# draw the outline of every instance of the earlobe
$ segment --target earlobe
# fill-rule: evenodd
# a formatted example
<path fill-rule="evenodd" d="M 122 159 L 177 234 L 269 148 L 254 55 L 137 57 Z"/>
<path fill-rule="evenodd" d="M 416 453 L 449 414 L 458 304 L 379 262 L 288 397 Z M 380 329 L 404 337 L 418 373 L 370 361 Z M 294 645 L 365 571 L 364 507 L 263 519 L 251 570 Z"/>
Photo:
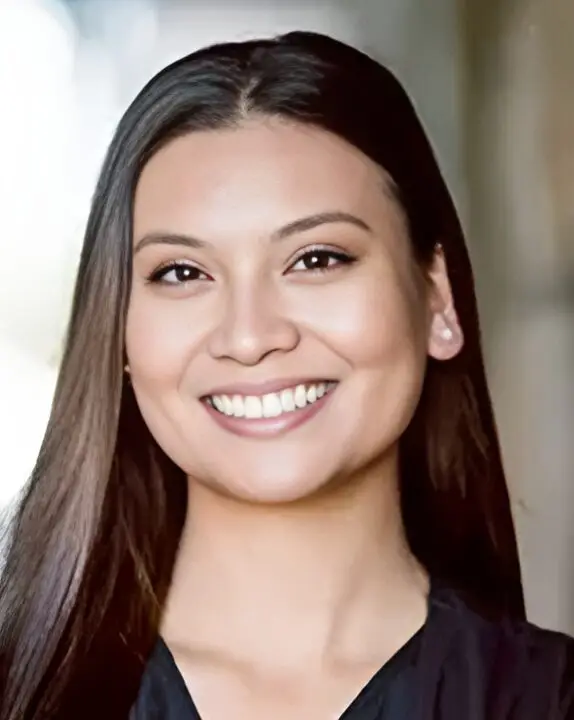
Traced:
<path fill-rule="evenodd" d="M 432 265 L 428 273 L 428 278 L 430 283 L 429 306 L 431 317 L 429 329 L 428 354 L 436 360 L 447 360 L 456 356 L 462 348 L 464 343 L 463 334 L 455 307 L 443 249 L 441 245 L 437 245 Z"/>
<path fill-rule="evenodd" d="M 428 355 L 437 360 L 448 360 L 453 358 L 459 353 L 463 346 L 464 341 L 462 331 L 455 315 L 452 320 L 444 313 L 435 313 L 432 318 L 429 330 Z"/>

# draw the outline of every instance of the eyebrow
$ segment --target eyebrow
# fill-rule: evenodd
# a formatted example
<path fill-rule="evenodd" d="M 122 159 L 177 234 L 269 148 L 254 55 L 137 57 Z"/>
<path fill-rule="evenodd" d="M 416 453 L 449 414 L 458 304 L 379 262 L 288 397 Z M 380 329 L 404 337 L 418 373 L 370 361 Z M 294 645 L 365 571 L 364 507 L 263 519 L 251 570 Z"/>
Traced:
<path fill-rule="evenodd" d="M 365 221 L 358 217 L 349 213 L 340 211 L 330 211 L 311 215 L 294 221 L 275 231 L 270 238 L 274 241 L 281 240 L 296 234 L 303 232 L 308 231 L 325 224 L 344 223 L 353 225 L 369 233 L 372 233 L 372 229 Z"/>
<path fill-rule="evenodd" d="M 285 225 L 272 233 L 271 242 L 277 242 L 297 234 L 311 230 L 322 225 L 341 223 L 352 225 L 368 233 L 373 233 L 372 229 L 364 220 L 350 213 L 339 211 L 333 211 L 314 214 L 298 219 Z M 143 236 L 135 245 L 134 254 L 138 253 L 145 247 L 157 244 L 185 246 L 194 249 L 200 249 L 209 247 L 209 243 L 203 240 L 186 234 L 166 232 L 152 232 Z"/>

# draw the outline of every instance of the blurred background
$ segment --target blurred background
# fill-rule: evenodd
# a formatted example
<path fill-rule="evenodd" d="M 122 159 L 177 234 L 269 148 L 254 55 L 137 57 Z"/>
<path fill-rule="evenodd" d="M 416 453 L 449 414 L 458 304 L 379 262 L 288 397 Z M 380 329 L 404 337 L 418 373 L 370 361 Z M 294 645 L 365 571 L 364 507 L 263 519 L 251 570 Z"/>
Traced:
<path fill-rule="evenodd" d="M 147 79 L 167 63 L 207 43 L 305 29 L 326 32 L 364 49 L 394 69 L 413 98 L 431 138 L 466 228 L 474 263 L 488 367 L 517 522 L 530 619 L 535 622 L 574 634 L 574 47 L 574 1 L 565 0 L 314 0 L 65 0 L 0 0 L 0 444 L 3 466 L 0 481 L 0 507 L 7 507 L 28 477 L 38 451 L 49 410 L 87 212 L 100 164 L 120 114 Z"/>

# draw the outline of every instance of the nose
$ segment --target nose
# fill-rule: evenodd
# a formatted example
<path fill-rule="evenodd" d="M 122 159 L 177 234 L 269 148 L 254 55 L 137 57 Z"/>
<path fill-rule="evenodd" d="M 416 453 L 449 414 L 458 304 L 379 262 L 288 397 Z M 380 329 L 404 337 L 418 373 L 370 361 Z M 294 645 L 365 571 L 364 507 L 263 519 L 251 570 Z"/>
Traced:
<path fill-rule="evenodd" d="M 295 323 L 288 318 L 288 314 L 282 306 L 281 301 L 270 288 L 252 287 L 238 289 L 233 293 L 229 293 L 225 301 L 223 316 L 209 339 L 209 352 L 216 359 L 230 359 L 247 366 L 256 365 L 273 352 L 289 352 L 299 344 L 299 332 Z"/>

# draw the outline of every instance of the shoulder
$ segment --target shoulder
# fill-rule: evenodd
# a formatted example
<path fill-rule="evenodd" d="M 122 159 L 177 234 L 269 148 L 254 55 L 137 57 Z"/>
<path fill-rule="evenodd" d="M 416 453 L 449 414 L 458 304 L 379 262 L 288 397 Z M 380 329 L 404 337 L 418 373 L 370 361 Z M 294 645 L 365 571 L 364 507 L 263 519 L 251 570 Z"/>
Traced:
<path fill-rule="evenodd" d="M 197 717 L 187 689 L 168 648 L 160 636 L 157 642 L 144 670 L 138 696 L 129 716 L 129 720 L 170 720 L 185 717 L 192 719 Z"/>
<path fill-rule="evenodd" d="M 427 654 L 439 653 L 441 657 L 436 659 L 443 675 L 443 685 L 452 702 L 462 702 L 463 694 L 480 698 L 485 718 L 491 719 L 574 720 L 574 639 L 562 633 L 546 630 L 530 623 L 506 619 L 497 621 L 488 620 L 472 610 L 452 591 L 438 590 L 431 601 L 431 614 L 435 617 L 429 625 Z"/>

